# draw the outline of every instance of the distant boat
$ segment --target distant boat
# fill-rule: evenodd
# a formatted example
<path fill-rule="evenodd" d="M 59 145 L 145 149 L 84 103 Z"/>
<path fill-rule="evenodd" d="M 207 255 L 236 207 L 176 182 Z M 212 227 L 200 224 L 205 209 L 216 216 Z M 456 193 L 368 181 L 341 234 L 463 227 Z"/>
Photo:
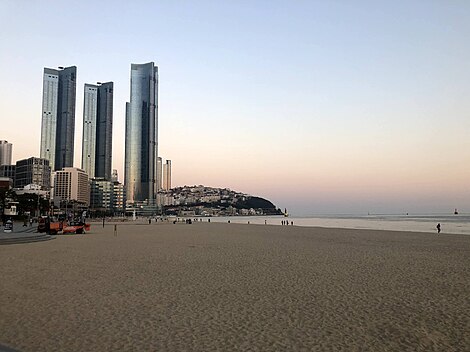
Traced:
<path fill-rule="evenodd" d="M 454 215 L 458 215 L 458 211 L 457 208 L 455 208 L 454 213 Z"/>
<path fill-rule="evenodd" d="M 286 208 L 285 208 L 284 212 L 284 216 L 286 217 L 290 216 L 289 215 Z"/>

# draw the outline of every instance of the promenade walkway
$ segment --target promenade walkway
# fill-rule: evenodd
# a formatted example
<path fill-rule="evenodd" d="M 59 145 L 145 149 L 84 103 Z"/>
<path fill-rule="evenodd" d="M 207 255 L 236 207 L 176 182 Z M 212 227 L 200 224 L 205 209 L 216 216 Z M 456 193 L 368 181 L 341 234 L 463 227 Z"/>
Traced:
<path fill-rule="evenodd" d="M 9 233 L 4 233 L 4 227 L 0 225 L 0 245 L 26 243 L 44 241 L 49 240 L 55 238 L 54 236 L 51 236 L 45 233 L 37 233 L 37 225 L 33 226 L 23 226 L 23 224 L 15 221 L 13 228 L 13 232 Z"/>
<path fill-rule="evenodd" d="M 0 352 L 20 352 L 17 350 L 15 350 L 11 348 L 4 346 L 0 344 Z"/>

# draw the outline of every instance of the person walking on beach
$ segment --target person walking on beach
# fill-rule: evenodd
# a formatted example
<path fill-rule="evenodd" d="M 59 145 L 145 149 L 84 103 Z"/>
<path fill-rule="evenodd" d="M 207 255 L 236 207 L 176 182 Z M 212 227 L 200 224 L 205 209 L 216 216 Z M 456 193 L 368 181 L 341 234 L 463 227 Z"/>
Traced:
<path fill-rule="evenodd" d="M 437 229 L 438 235 L 441 231 L 441 226 L 439 222 L 436 227 Z"/>

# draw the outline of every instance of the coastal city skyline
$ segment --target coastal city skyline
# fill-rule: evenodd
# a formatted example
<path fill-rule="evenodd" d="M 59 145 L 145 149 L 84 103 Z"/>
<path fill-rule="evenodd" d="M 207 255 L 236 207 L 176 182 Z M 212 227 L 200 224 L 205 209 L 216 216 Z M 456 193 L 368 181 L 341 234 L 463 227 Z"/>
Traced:
<path fill-rule="evenodd" d="M 74 5 L 73 14 L 65 11 L 59 22 L 71 24 L 63 34 L 41 26 L 39 19 L 45 12 L 43 5 L 6 2 L 2 13 L 14 13 L 22 16 L 3 16 L 5 49 L 0 56 L 3 81 L 1 106 L 3 127 L 0 138 L 13 144 L 13 161 L 39 155 L 42 76 L 42 67 L 76 66 L 78 70 L 73 166 L 80 167 L 82 134 L 83 98 L 81 90 L 85 83 L 114 81 L 113 169 L 118 169 L 120 181 L 124 181 L 125 102 L 129 99 L 129 64 L 153 61 L 161 68 L 160 112 L 160 155 L 171 155 L 174 166 L 172 183 L 177 186 L 200 184 L 231 189 L 265 197 L 297 214 L 334 213 L 358 213 L 447 212 L 457 208 L 464 212 L 470 209 L 469 167 L 468 104 L 464 96 L 468 90 L 468 47 L 462 44 L 470 31 L 466 18 L 470 10 L 468 5 L 422 4 L 389 4 L 380 8 L 368 3 L 344 4 L 301 3 L 296 6 L 279 3 L 232 5 L 202 3 L 198 5 L 154 4 L 152 22 L 141 19 L 124 23 L 117 11 L 106 17 L 102 3 L 92 15 L 85 11 L 86 3 Z M 52 44 L 41 40 L 49 36 L 62 41 L 66 35 L 73 39 L 73 47 L 58 53 Z M 100 30 L 84 29 L 77 24 L 89 17 Z M 134 13 L 133 6 L 119 3 L 119 11 Z M 100 34 L 87 45 L 91 32 Z M 55 4 L 58 12 L 63 11 L 60 4 Z"/>

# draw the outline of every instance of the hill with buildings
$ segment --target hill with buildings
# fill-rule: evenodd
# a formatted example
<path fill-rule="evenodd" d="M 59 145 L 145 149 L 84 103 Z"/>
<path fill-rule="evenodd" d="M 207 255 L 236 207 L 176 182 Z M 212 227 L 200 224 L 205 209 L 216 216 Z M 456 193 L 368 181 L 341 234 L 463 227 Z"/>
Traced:
<path fill-rule="evenodd" d="M 164 212 L 169 215 L 173 214 L 176 215 L 189 216 L 193 215 L 208 216 L 263 215 L 283 215 L 282 211 L 276 207 L 273 203 L 266 199 L 234 191 L 227 188 L 216 188 L 199 185 L 197 186 L 191 186 L 177 187 L 170 190 L 159 193 L 159 203 L 162 204 Z"/>

